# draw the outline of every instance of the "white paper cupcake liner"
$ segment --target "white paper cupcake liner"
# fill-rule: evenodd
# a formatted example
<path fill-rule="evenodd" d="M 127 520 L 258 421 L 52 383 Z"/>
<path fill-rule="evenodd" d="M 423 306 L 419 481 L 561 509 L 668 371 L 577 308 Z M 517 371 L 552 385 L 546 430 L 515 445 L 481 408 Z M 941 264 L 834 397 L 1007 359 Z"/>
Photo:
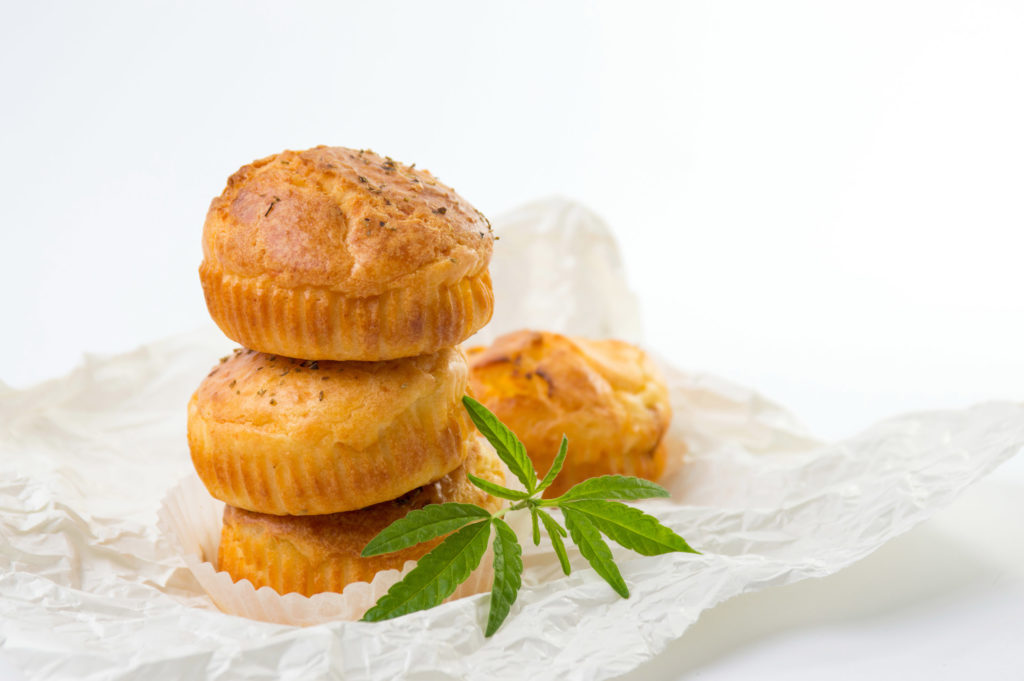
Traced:
<path fill-rule="evenodd" d="M 402 579 L 415 565 L 415 561 L 407 561 L 401 571 L 393 569 L 378 572 L 371 582 L 358 582 L 347 585 L 342 593 L 326 592 L 309 597 L 296 593 L 281 595 L 269 587 L 255 588 L 247 578 L 235 582 L 227 572 L 217 570 L 216 561 L 221 534 L 224 503 L 211 497 L 197 475 L 185 478 L 167 492 L 158 513 L 158 527 L 180 553 L 187 567 L 217 607 L 226 613 L 274 623 L 304 626 L 339 620 L 358 620 L 394 584 Z M 450 598 L 455 599 L 489 591 L 493 575 L 490 551 L 479 566 Z"/>

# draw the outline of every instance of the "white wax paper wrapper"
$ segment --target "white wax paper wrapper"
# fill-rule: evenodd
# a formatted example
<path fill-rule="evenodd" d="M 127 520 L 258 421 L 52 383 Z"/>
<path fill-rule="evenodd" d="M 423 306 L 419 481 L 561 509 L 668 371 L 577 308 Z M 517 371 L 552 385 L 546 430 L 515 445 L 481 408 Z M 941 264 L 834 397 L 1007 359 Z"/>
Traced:
<path fill-rule="evenodd" d="M 158 512 L 158 525 L 184 560 L 186 565 L 205 592 L 221 611 L 269 622 L 305 626 L 339 620 L 356 621 L 417 564 L 407 560 L 402 568 L 379 571 L 370 582 L 349 583 L 341 593 L 325 592 L 308 597 L 295 593 L 281 595 L 269 587 L 256 588 L 247 578 L 235 582 L 227 572 L 218 571 L 216 564 L 225 504 L 212 498 L 196 474 L 191 474 L 170 489 Z M 480 564 L 456 590 L 451 599 L 461 598 L 489 591 L 493 580 L 492 557 L 490 547 Z"/>
<path fill-rule="evenodd" d="M 180 555 L 156 527 L 156 510 L 168 490 L 191 471 L 184 437 L 186 399 L 230 343 L 211 332 L 170 339 L 115 358 L 91 358 L 68 376 L 22 392 L 0 388 L 0 654 L 31 678 L 348 679 L 604 679 L 634 668 L 684 632 L 702 611 L 736 594 L 835 572 L 920 522 L 1024 446 L 1024 406 L 1007 403 L 982 404 L 965 410 L 914 414 L 892 418 L 840 443 L 822 444 L 807 435 L 785 411 L 758 395 L 720 379 L 665 366 L 676 414 L 670 438 L 688 443 L 691 459 L 667 484 L 674 498 L 643 504 L 705 553 L 644 557 L 615 549 L 615 554 L 633 596 L 622 600 L 574 554 L 574 574 L 563 578 L 551 553 L 526 544 L 524 586 L 506 624 L 491 640 L 482 636 L 488 598 L 481 594 L 385 623 L 332 622 L 303 628 L 222 614 L 205 594 Z M 639 319 L 623 280 L 614 243 L 598 219 L 576 205 L 551 200 L 528 206 L 495 224 L 500 235 L 494 261 L 497 309 L 490 335 L 522 326 L 638 339 Z"/>
<path fill-rule="evenodd" d="M 269 587 L 255 588 L 247 578 L 235 582 L 227 572 L 217 570 L 216 564 L 225 504 L 211 497 L 197 476 L 191 475 L 171 489 L 159 511 L 159 526 L 169 537 L 175 549 L 179 550 L 187 566 L 204 591 L 221 611 L 264 621 L 285 624 L 308 625 L 334 620 L 357 620 L 416 564 L 407 560 L 402 569 L 381 570 L 372 581 L 349 584 L 341 594 L 327 592 L 308 597 L 295 593 L 281 595 Z"/>

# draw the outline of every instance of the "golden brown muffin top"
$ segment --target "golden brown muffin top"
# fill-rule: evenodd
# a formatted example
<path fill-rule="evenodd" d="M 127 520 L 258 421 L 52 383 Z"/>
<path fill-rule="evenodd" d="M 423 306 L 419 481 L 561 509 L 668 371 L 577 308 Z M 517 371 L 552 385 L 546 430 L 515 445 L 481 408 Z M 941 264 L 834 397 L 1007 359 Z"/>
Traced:
<path fill-rule="evenodd" d="M 562 474 L 550 489 L 553 496 L 583 478 L 610 473 L 656 477 L 663 467 L 663 457 L 658 446 L 672 418 L 668 390 L 649 357 L 639 348 L 618 340 L 591 340 L 545 332 L 524 330 L 498 337 L 490 347 L 468 349 L 471 394 L 483 403 L 519 436 L 538 470 L 546 471 L 554 458 L 563 434 L 569 438 L 569 455 Z"/>
<path fill-rule="evenodd" d="M 465 389 L 468 368 L 459 348 L 448 348 L 434 354 L 377 362 L 313 361 L 282 357 L 240 348 L 221 360 L 200 385 L 193 399 L 202 417 L 222 422 L 243 423 L 266 432 L 287 434 L 293 437 L 329 436 L 352 447 L 363 448 L 370 446 L 391 423 L 420 400 L 427 399 L 439 405 L 457 401 Z"/>
<path fill-rule="evenodd" d="M 366 150 L 320 146 L 304 151 L 286 151 L 247 164 L 230 177 L 223 193 L 212 201 L 204 227 L 203 244 L 204 261 L 232 275 L 249 278 L 268 277 L 278 286 L 327 288 L 356 297 L 376 296 L 384 291 L 418 283 L 417 276 L 428 276 L 430 281 L 455 281 L 488 267 L 494 240 L 488 220 L 455 192 L 427 172 Z"/>
<path fill-rule="evenodd" d="M 272 535 L 285 537 L 298 547 L 318 546 L 323 548 L 316 555 L 343 554 L 357 557 L 368 542 L 382 530 L 411 511 L 422 508 L 427 505 L 454 502 L 474 504 L 493 512 L 502 507 L 503 502 L 470 483 L 465 472 L 498 484 L 506 484 L 503 464 L 490 446 L 481 442 L 475 437 L 465 464 L 436 481 L 415 489 L 396 499 L 354 511 L 313 516 L 280 516 L 257 513 L 229 506 L 225 507 L 225 519 L 236 524 L 262 528 Z"/>
<path fill-rule="evenodd" d="M 640 406 L 662 414 L 658 421 L 668 421 L 668 404 L 667 389 L 647 355 L 634 345 L 614 339 L 593 340 L 547 332 L 521 330 L 498 337 L 490 346 L 469 348 L 467 352 L 471 373 L 471 385 L 480 392 L 505 397 L 526 396 L 559 412 L 571 412 L 598 409 L 615 393 L 632 396 Z"/>

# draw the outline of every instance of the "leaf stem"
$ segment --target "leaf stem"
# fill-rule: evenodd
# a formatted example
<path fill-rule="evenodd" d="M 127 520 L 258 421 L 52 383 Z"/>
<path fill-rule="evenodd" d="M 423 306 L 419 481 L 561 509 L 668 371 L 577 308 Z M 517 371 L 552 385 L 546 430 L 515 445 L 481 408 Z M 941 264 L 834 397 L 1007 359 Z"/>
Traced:
<path fill-rule="evenodd" d="M 529 506 L 529 499 L 515 503 L 511 506 L 504 508 L 492 513 L 492 517 L 497 518 L 502 518 L 507 513 L 513 511 L 525 509 Z"/>

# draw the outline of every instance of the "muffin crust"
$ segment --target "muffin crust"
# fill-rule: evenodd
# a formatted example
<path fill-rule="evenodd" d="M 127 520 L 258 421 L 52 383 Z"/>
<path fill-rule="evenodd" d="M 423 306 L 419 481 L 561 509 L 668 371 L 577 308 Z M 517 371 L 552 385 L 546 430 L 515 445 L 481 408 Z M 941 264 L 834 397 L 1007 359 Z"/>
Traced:
<path fill-rule="evenodd" d="M 231 176 L 223 193 L 212 201 L 204 228 L 200 276 L 211 315 L 228 337 L 259 351 L 313 359 L 371 361 L 422 354 L 459 343 L 489 321 L 494 305 L 487 269 L 494 241 L 489 222 L 480 212 L 429 173 L 368 151 L 323 146 L 301 152 L 287 151 L 248 164 Z"/>
<path fill-rule="evenodd" d="M 188 410 L 188 439 L 194 467 L 213 497 L 240 508 L 267 514 L 313 515 L 354 510 L 391 499 L 443 476 L 461 465 L 467 455 L 472 427 L 459 400 L 466 390 L 467 367 L 460 349 L 450 347 L 435 354 L 381 362 L 339 362 L 299 360 L 238 349 L 210 372 L 191 399 Z"/>
<path fill-rule="evenodd" d="M 585 478 L 608 474 L 632 475 L 654 480 L 664 471 L 666 454 L 662 440 L 671 418 L 667 388 L 650 359 L 639 348 L 618 340 L 589 340 L 552 333 L 524 330 L 498 337 L 490 347 L 468 349 L 471 392 L 520 437 L 540 474 L 549 469 L 564 433 L 569 439 L 568 456 L 560 475 L 545 496 L 557 496 Z"/>

